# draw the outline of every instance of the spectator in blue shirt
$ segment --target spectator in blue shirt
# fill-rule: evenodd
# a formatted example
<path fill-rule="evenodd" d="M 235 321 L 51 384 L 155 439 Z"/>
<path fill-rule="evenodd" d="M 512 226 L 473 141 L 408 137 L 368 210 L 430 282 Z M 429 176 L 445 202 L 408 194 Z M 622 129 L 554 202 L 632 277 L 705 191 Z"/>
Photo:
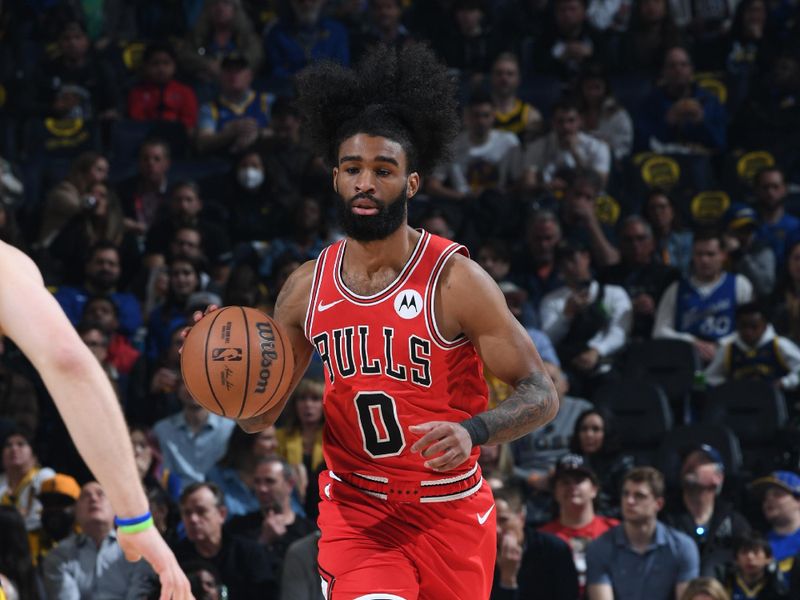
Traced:
<path fill-rule="evenodd" d="M 119 250 L 114 243 L 101 241 L 97 243 L 90 249 L 84 271 L 85 277 L 83 285 L 77 287 L 71 286 L 61 286 L 55 293 L 55 297 L 74 326 L 78 324 L 83 314 L 84 306 L 90 296 L 100 295 L 109 296 L 117 308 L 119 315 L 119 328 L 122 333 L 129 336 L 133 336 L 142 325 L 142 315 L 140 303 L 133 294 L 118 291 L 117 287 L 121 274 Z"/>
<path fill-rule="evenodd" d="M 281 18 L 269 32 L 265 41 L 265 54 L 271 70 L 272 83 L 275 89 L 289 92 L 290 78 L 309 64 L 326 59 L 348 66 L 350 62 L 348 32 L 339 22 L 320 16 L 325 0 L 290 0 L 289 4 L 291 10 L 287 18 Z"/>
<path fill-rule="evenodd" d="M 751 489 L 760 496 L 763 515 L 771 529 L 767 532 L 767 539 L 771 545 L 774 557 L 782 577 L 788 578 L 796 556 L 800 550 L 800 475 L 790 471 L 774 471 L 770 475 L 755 480 L 751 485 Z"/>
<path fill-rule="evenodd" d="M 662 83 L 645 98 L 636 121 L 636 146 L 638 150 L 650 150 L 658 152 L 673 151 L 695 153 L 720 152 L 726 148 L 726 111 L 717 98 L 694 83 L 694 69 L 690 55 L 683 47 L 676 46 L 666 50 L 662 70 Z"/>
<path fill-rule="evenodd" d="M 651 467 L 637 467 L 627 473 L 623 482 L 621 507 L 623 523 L 605 533 L 587 547 L 587 596 L 589 600 L 673 600 L 680 597 L 690 581 L 699 574 L 699 557 L 696 545 L 688 536 L 657 521 L 657 515 L 664 505 L 664 478 L 659 471 Z"/>
<path fill-rule="evenodd" d="M 753 180 L 756 204 L 761 222 L 756 234 L 758 240 L 766 242 L 773 250 L 777 264 L 781 265 L 784 259 L 787 240 L 792 241 L 800 235 L 800 219 L 792 215 L 786 213 L 784 205 L 787 194 L 787 188 L 783 172 L 778 167 L 768 167 L 758 171 Z"/>
<path fill-rule="evenodd" d="M 179 476 L 183 484 L 204 481 L 206 473 L 222 458 L 235 425 L 233 421 L 212 413 L 197 403 L 189 393 L 183 381 L 178 381 L 177 386 L 177 395 L 183 407 L 181 412 L 161 420 L 155 424 L 153 431 L 159 443 L 165 467 Z"/>
<path fill-rule="evenodd" d="M 232 52 L 221 61 L 220 93 L 216 99 L 201 106 L 198 118 L 198 127 L 197 148 L 200 153 L 237 153 L 243 151 L 261 138 L 271 135 L 270 125 L 272 98 L 268 93 L 255 91 L 252 87 L 254 76 L 253 67 L 244 55 Z"/>

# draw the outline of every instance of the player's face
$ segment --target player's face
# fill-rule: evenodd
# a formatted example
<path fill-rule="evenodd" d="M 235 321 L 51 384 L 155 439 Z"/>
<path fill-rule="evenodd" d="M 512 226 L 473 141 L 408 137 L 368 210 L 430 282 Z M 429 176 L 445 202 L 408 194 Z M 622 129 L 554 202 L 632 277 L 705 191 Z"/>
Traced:
<path fill-rule="evenodd" d="M 641 524 L 650 521 L 655 520 L 659 511 L 663 505 L 663 498 L 656 498 L 648 483 L 644 482 L 626 481 L 623 486 L 622 495 L 622 514 L 624 520 L 636 524 Z"/>
<path fill-rule="evenodd" d="M 185 498 L 180 507 L 181 517 L 186 529 L 187 538 L 194 543 L 219 540 L 222 532 L 222 526 L 225 520 L 226 512 L 224 507 L 217 506 L 214 494 L 206 487 L 201 487 Z"/>
<path fill-rule="evenodd" d="M 578 431 L 580 450 L 585 454 L 592 454 L 598 452 L 602 448 L 604 437 L 604 426 L 603 419 L 598 414 L 590 414 L 584 418 Z"/>
<path fill-rule="evenodd" d="M 586 506 L 592 502 L 597 495 L 597 488 L 589 477 L 579 473 L 574 474 L 566 474 L 559 477 L 555 483 L 554 498 L 561 508 L 567 508 L 571 507 L 578 508 Z"/>
<path fill-rule="evenodd" d="M 113 511 L 110 502 L 101 486 L 96 482 L 89 482 L 83 486 L 76 504 L 76 520 L 82 528 L 91 523 L 98 523 L 111 524 L 113 520 Z"/>
<path fill-rule="evenodd" d="M 27 470 L 33 467 L 35 463 L 35 457 L 31 447 L 23 436 L 17 435 L 12 435 L 7 438 L 3 447 L 3 452 L 2 459 L 4 470 L 14 469 L 15 470 Z"/>
<path fill-rule="evenodd" d="M 339 148 L 339 164 L 333 169 L 334 189 L 342 199 L 339 205 L 339 216 L 344 231 L 351 238 L 363 242 L 385 239 L 406 223 L 407 214 L 406 209 L 407 200 L 417 193 L 420 178 L 417 173 L 407 173 L 406 154 L 400 144 L 387 138 L 362 134 L 357 134 L 345 140 Z"/>

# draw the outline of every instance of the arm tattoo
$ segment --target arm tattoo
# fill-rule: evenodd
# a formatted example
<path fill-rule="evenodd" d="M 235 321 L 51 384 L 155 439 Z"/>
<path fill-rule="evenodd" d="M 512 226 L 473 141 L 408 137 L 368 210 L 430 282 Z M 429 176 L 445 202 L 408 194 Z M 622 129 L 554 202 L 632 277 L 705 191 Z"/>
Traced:
<path fill-rule="evenodd" d="M 559 403 L 557 394 L 551 379 L 543 372 L 534 372 L 519 381 L 511 395 L 494 409 L 480 414 L 479 418 L 485 422 L 489 432 L 488 444 L 497 444 L 512 441 L 545 424 L 554 418 L 558 410 Z"/>

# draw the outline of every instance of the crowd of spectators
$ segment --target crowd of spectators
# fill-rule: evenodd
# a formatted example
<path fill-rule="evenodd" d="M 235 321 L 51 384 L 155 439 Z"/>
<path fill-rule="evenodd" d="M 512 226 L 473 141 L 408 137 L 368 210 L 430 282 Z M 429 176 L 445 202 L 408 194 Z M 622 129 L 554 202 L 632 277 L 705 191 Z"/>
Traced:
<path fill-rule="evenodd" d="M 498 555 L 493 598 L 738 600 L 800 597 L 800 408 L 800 12 L 797 0 L 496 0 L 137 0 L 0 1 L 0 240 L 25 250 L 111 381 L 128 420 L 140 475 L 157 525 L 182 562 L 198 599 L 320 599 L 316 568 L 317 475 L 323 468 L 322 364 L 315 360 L 276 427 L 251 436 L 196 404 L 180 380 L 180 333 L 192 312 L 213 303 L 251 305 L 269 313 L 289 273 L 342 235 L 335 218 L 339 198 L 330 187 L 330 166 L 309 149 L 294 98 L 293 76 L 313 61 L 332 60 L 348 66 L 377 45 L 430 44 L 458 83 L 464 121 L 448 163 L 437 166 L 409 207 L 409 223 L 463 243 L 499 285 L 513 313 L 532 336 L 560 395 L 561 411 L 553 423 L 510 444 L 484 448 L 480 464 L 497 497 Z M 125 562 L 116 541 L 109 502 L 77 454 L 41 380 L 9 339 L 0 343 L 0 587 L 9 599 L 157 598 L 150 569 Z M 636 445 L 638 422 L 608 398 L 630 381 L 633 358 L 669 339 L 691 356 L 691 389 L 677 398 L 665 387 L 665 428 Z M 783 412 L 779 431 L 759 447 L 733 426 L 715 437 L 721 423 L 708 416 L 715 387 L 732 383 L 761 383 L 750 411 L 775 400 Z M 491 406 L 504 401 L 511 388 L 486 371 Z M 694 434 L 669 445 L 670 433 L 681 429 Z"/>

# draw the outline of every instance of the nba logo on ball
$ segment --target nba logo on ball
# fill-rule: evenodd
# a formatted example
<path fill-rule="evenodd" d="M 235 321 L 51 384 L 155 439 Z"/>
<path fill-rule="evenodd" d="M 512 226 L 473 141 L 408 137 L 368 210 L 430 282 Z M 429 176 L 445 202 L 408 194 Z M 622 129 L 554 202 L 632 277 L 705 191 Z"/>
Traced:
<path fill-rule="evenodd" d="M 404 319 L 412 319 L 421 313 L 423 305 L 421 295 L 415 290 L 404 290 L 397 294 L 394 303 L 394 307 L 397 314 Z"/>

